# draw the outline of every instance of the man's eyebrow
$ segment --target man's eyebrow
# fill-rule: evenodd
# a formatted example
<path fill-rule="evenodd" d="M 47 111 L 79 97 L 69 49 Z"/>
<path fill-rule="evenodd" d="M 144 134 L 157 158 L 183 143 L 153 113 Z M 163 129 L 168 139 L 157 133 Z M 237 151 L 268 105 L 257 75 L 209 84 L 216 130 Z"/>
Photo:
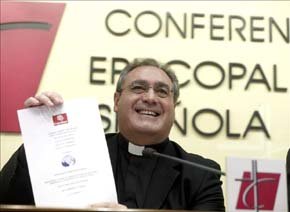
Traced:
<path fill-rule="evenodd" d="M 162 86 L 170 88 L 171 87 L 167 84 L 163 82 L 159 81 L 160 82 L 154 83 L 158 86 L 161 86 L 162 88 Z"/>
<path fill-rule="evenodd" d="M 163 87 L 170 88 L 170 86 L 168 84 L 161 81 L 157 81 L 159 82 L 154 83 L 154 86 Z M 149 84 L 148 81 L 144 80 L 135 80 L 131 82 L 131 85 L 136 84 Z"/>
<path fill-rule="evenodd" d="M 132 81 L 131 84 L 138 83 L 142 84 L 146 84 L 147 83 L 148 85 L 148 82 L 144 80 L 134 80 L 136 81 Z"/>

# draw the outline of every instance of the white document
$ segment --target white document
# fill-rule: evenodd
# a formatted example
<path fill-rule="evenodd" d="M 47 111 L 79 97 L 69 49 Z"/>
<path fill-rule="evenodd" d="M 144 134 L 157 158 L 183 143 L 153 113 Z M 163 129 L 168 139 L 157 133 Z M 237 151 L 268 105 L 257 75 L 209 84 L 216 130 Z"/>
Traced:
<path fill-rule="evenodd" d="M 113 174 L 109 155 L 99 111 L 97 101 L 93 99 L 81 99 L 68 101 L 59 106 L 52 107 L 42 106 L 18 110 L 18 116 L 24 144 L 33 191 L 36 206 L 55 207 L 76 207 L 81 208 L 86 207 L 90 204 L 101 202 L 113 202 L 117 203 L 117 197 Z"/>

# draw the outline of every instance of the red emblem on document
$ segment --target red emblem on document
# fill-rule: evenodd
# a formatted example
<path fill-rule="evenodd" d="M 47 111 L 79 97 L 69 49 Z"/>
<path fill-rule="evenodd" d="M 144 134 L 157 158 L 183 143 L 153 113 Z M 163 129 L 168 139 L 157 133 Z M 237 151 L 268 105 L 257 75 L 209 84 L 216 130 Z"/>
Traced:
<path fill-rule="evenodd" d="M 65 113 L 61 114 L 55 115 L 52 117 L 53 121 L 53 122 L 55 126 L 57 125 L 64 124 L 68 123 L 67 114 Z"/>

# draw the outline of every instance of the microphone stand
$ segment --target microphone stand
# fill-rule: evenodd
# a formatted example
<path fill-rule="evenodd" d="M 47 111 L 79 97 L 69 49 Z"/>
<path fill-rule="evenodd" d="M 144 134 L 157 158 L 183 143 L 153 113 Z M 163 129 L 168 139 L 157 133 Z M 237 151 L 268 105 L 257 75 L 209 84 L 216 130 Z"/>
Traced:
<path fill-rule="evenodd" d="M 196 167 L 205 170 L 221 175 L 226 176 L 226 173 L 222 171 L 209 167 L 203 165 L 188 161 L 184 160 L 171 156 L 164 154 L 158 153 L 155 149 L 149 148 L 145 148 L 142 152 L 143 156 L 151 157 L 153 156 L 165 158 L 171 160 L 184 164 L 194 167 Z"/>

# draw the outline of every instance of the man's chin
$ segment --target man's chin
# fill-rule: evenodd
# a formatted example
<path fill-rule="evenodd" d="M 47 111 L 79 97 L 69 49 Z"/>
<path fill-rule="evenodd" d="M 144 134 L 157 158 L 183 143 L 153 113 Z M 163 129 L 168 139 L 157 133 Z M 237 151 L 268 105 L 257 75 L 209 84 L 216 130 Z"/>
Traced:
<path fill-rule="evenodd" d="M 149 125 L 151 126 L 145 125 L 139 125 L 134 128 L 134 131 L 140 133 L 140 134 L 144 134 L 153 135 L 159 132 L 160 134 L 160 129 L 156 126 L 155 128 L 153 124 Z"/>

